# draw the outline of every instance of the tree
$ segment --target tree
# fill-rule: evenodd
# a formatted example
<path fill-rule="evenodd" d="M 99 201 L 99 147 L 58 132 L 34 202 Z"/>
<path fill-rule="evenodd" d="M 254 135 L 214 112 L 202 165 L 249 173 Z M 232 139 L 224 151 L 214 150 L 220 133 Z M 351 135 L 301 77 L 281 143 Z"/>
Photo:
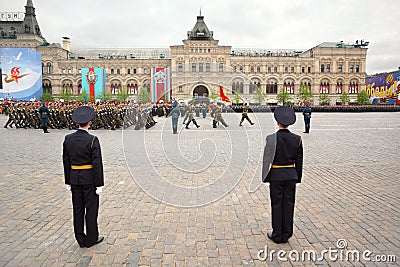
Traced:
<path fill-rule="evenodd" d="M 308 100 L 311 102 L 309 103 L 313 103 L 313 95 L 311 91 L 312 90 L 309 90 L 307 86 L 301 86 L 299 90 L 299 96 L 298 94 L 299 99 L 303 101 Z"/>
<path fill-rule="evenodd" d="M 150 94 L 147 90 L 147 89 L 143 87 L 141 88 L 140 89 L 138 93 L 137 100 L 140 103 L 146 103 L 150 102 Z"/>
<path fill-rule="evenodd" d="M 80 95 L 79 95 L 78 99 L 80 102 L 84 102 L 86 103 L 90 101 L 90 96 L 85 88 L 84 87 L 81 91 Z"/>
<path fill-rule="evenodd" d="M 212 89 L 208 97 L 210 100 L 214 100 L 214 101 L 218 99 L 219 98 L 219 94 L 218 94 L 213 90 Z"/>
<path fill-rule="evenodd" d="M 327 93 L 323 93 L 319 95 L 319 104 L 322 105 L 329 105 L 330 103 L 330 99 L 328 94 Z"/>
<path fill-rule="evenodd" d="M 60 93 L 59 98 L 59 99 L 63 99 L 65 102 L 69 102 L 75 99 L 75 97 L 70 89 L 70 86 L 69 85 L 65 85 L 65 87 L 63 87 L 63 92 Z"/>
<path fill-rule="evenodd" d="M 119 90 L 116 96 L 116 98 L 118 102 L 125 102 L 129 96 L 128 92 L 127 94 L 127 90 L 126 86 L 122 86 L 121 90 Z"/>
<path fill-rule="evenodd" d="M 285 88 L 281 88 L 278 94 L 277 95 L 277 99 L 278 103 L 282 103 L 282 105 L 288 105 L 292 104 L 292 99 L 289 93 Z"/>
<path fill-rule="evenodd" d="M 265 99 L 265 97 L 263 92 L 261 88 L 262 87 L 258 87 L 255 93 L 254 100 L 255 98 L 256 103 L 261 104 Z"/>
<path fill-rule="evenodd" d="M 370 104 L 370 100 L 368 95 L 366 91 L 364 90 L 361 91 L 357 93 L 357 98 L 356 102 L 357 104 L 362 105 Z"/>
<path fill-rule="evenodd" d="M 242 102 L 242 99 L 237 92 L 233 92 L 232 102 L 234 102 L 237 106 L 241 100 Z"/>
<path fill-rule="evenodd" d="M 52 94 L 47 92 L 44 92 L 41 97 L 40 100 L 43 101 L 54 101 L 54 98 Z"/>
<path fill-rule="evenodd" d="M 346 91 L 343 91 L 340 97 L 339 98 L 341 103 L 344 104 L 348 103 L 350 102 L 350 98 Z"/>

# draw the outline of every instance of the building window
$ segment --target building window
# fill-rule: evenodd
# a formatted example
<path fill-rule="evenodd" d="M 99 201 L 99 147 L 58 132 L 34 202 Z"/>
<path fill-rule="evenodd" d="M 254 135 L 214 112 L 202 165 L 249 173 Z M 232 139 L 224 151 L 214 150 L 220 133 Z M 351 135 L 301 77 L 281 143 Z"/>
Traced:
<path fill-rule="evenodd" d="M 117 69 L 117 75 L 118 75 L 122 74 L 120 73 L 120 69 Z"/>
<path fill-rule="evenodd" d="M 354 65 L 350 65 L 350 73 L 353 73 L 354 71 Z"/>
<path fill-rule="evenodd" d="M 111 75 L 115 74 L 114 73 L 114 69 L 111 69 Z"/>
<path fill-rule="evenodd" d="M 241 72 L 243 72 L 243 67 L 241 65 L 239 68 L 240 73 Z"/>
<path fill-rule="evenodd" d="M 260 73 L 261 71 L 261 67 L 259 66 L 257 66 L 257 73 Z"/>
<path fill-rule="evenodd" d="M 359 65 L 356 65 L 355 68 L 355 72 L 358 73 L 359 73 Z"/>
<path fill-rule="evenodd" d="M 47 71 L 45 66 L 43 62 L 42 64 L 42 73 L 45 74 L 46 74 L 46 70 Z"/>
<path fill-rule="evenodd" d="M 136 75 L 137 71 L 134 67 L 133 72 L 134 75 L 135 73 Z"/>
<path fill-rule="evenodd" d="M 268 73 L 271 73 L 271 68 L 272 67 L 268 66 Z"/>
<path fill-rule="evenodd" d="M 336 94 L 342 94 L 343 86 L 342 82 L 339 82 L 338 80 L 336 87 Z"/>
<path fill-rule="evenodd" d="M 68 74 L 72 74 L 72 69 L 68 69 Z"/>
<path fill-rule="evenodd" d="M 308 67 L 308 73 L 311 73 L 311 67 Z"/>
<path fill-rule="evenodd" d="M 295 72 L 295 68 L 293 67 L 291 67 L 291 73 L 294 73 Z"/>
<path fill-rule="evenodd" d="M 183 65 L 184 64 L 180 63 L 178 65 L 178 72 L 183 72 Z"/>
<path fill-rule="evenodd" d="M 131 71 L 128 67 L 127 72 L 127 74 L 131 74 L 130 70 Z"/>
<path fill-rule="evenodd" d="M 277 88 L 278 88 L 277 82 L 269 82 L 266 86 L 266 93 L 269 94 L 277 94 L 277 90 L 278 92 Z"/>
<path fill-rule="evenodd" d="M 183 90 L 182 86 L 178 86 L 178 92 L 182 92 Z"/>
<path fill-rule="evenodd" d="M 81 69 L 78 69 L 78 73 L 81 74 L 82 73 Z"/>
<path fill-rule="evenodd" d="M 325 71 L 325 65 L 323 64 L 321 64 L 321 68 L 320 69 L 322 73 Z"/>
<path fill-rule="evenodd" d="M 339 64 L 338 67 L 338 73 L 342 73 L 343 69 L 342 64 Z"/>
<path fill-rule="evenodd" d="M 329 91 L 330 87 L 329 82 L 321 82 L 320 87 L 320 94 L 329 94 Z"/>
<path fill-rule="evenodd" d="M 208 53 L 212 52 L 211 51 L 211 49 L 208 49 Z"/>
<path fill-rule="evenodd" d="M 147 74 L 147 68 L 144 68 L 144 74 Z"/>
<path fill-rule="evenodd" d="M 350 82 L 349 87 L 349 94 L 357 94 L 358 92 L 358 83 L 356 82 Z"/>
<path fill-rule="evenodd" d="M 286 74 L 287 72 L 288 74 L 288 67 L 286 65 L 284 69 Z"/>
<path fill-rule="evenodd" d="M 287 93 L 292 94 L 294 94 L 294 84 L 293 80 L 292 82 L 287 81 L 289 82 L 284 82 L 284 89 L 285 89 Z"/>
<path fill-rule="evenodd" d="M 237 70 L 235 65 L 233 68 L 233 72 L 236 72 Z"/>
<path fill-rule="evenodd" d="M 206 63 L 206 72 L 210 72 L 210 63 Z"/>
<path fill-rule="evenodd" d="M 195 49 L 195 53 L 198 53 L 198 49 Z"/>
<path fill-rule="evenodd" d="M 203 72 L 203 63 L 199 63 L 199 72 Z"/>
<path fill-rule="evenodd" d="M 302 73 L 305 73 L 305 67 L 302 67 L 301 70 Z"/>
<path fill-rule="evenodd" d="M 275 65 L 274 70 L 274 72 L 277 73 L 278 71 L 278 69 Z"/>
<path fill-rule="evenodd" d="M 255 67 L 251 66 L 250 71 L 252 73 L 254 73 L 254 68 Z"/>
<path fill-rule="evenodd" d="M 62 74 L 66 74 L 66 69 L 63 68 L 62 70 Z"/>
<path fill-rule="evenodd" d="M 219 63 L 219 72 L 224 72 L 224 64 L 223 63 Z M 235 69 L 235 71 L 236 71 L 236 70 Z"/>
<path fill-rule="evenodd" d="M 329 73 L 330 71 L 330 64 L 327 64 L 326 67 L 326 72 Z"/>
<path fill-rule="evenodd" d="M 192 72 L 196 72 L 196 63 L 192 63 Z"/>

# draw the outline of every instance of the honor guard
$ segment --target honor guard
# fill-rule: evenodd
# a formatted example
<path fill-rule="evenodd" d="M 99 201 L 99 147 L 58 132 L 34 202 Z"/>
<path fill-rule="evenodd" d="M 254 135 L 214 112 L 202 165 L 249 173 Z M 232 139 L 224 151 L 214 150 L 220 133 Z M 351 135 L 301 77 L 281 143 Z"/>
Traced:
<path fill-rule="evenodd" d="M 218 102 L 216 107 L 215 109 L 213 121 L 213 128 L 217 128 L 217 123 L 220 122 L 221 122 L 223 126 L 228 127 L 228 126 L 224 120 L 222 116 L 222 103 L 220 102 Z"/>
<path fill-rule="evenodd" d="M 270 190 L 270 195 L 272 215 L 272 234 L 267 234 L 269 239 L 276 243 L 286 243 L 293 234 L 293 222 L 295 199 L 296 185 L 301 184 L 303 161 L 303 149 L 301 137 L 288 131 L 288 126 L 295 123 L 296 117 L 293 109 L 285 106 L 275 108 L 274 115 L 275 119 L 279 128 L 277 132 L 266 137 L 266 145 L 264 151 L 262 173 L 262 181 L 268 185 Z"/>
<path fill-rule="evenodd" d="M 42 105 L 39 109 L 39 112 L 41 116 L 42 121 L 42 125 L 41 125 L 43 129 L 44 133 L 49 133 L 47 129 L 47 127 L 48 117 L 50 116 L 50 112 L 48 108 L 45 104 L 45 100 L 44 102 L 43 100 Z"/>
<path fill-rule="evenodd" d="M 63 145 L 63 159 L 65 182 L 67 189 L 71 190 L 72 194 L 73 214 L 73 221 L 75 237 L 80 247 L 90 247 L 103 241 L 104 237 L 99 236 L 97 222 L 99 206 L 99 196 L 102 191 L 102 186 L 104 186 L 104 179 L 102 157 L 100 144 L 97 137 L 89 134 L 88 130 L 91 125 L 91 122 L 95 114 L 93 108 L 88 106 L 82 106 L 73 111 L 72 118 L 74 122 L 79 125 L 79 129 L 75 132 L 66 136 Z M 83 226 L 86 221 L 86 234 Z"/>
<path fill-rule="evenodd" d="M 310 128 L 311 112 L 312 114 L 309 101 L 305 103 L 305 108 L 303 110 L 303 114 L 305 126 L 305 132 L 303 133 L 309 133 Z"/>
<path fill-rule="evenodd" d="M 245 120 L 243 119 L 247 119 L 251 125 L 255 125 L 254 124 L 250 119 L 248 116 L 248 107 L 247 103 L 244 103 L 243 109 L 242 116 L 239 126 L 242 126 L 243 121 Z"/>

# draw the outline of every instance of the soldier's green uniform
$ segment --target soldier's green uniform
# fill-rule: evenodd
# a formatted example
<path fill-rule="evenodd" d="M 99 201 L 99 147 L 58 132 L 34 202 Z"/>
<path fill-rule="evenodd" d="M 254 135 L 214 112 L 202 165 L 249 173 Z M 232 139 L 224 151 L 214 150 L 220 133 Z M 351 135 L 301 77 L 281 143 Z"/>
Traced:
<path fill-rule="evenodd" d="M 217 123 L 220 122 L 226 127 L 228 127 L 228 126 L 224 120 L 222 116 L 222 108 L 221 103 L 218 103 L 217 108 L 216 106 L 214 115 L 213 124 L 213 128 L 217 128 Z"/>

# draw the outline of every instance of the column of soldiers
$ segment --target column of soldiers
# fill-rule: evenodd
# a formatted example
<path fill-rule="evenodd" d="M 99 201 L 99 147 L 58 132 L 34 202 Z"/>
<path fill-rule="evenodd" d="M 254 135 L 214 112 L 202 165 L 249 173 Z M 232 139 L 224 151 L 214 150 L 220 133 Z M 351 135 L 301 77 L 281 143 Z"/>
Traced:
<path fill-rule="evenodd" d="M 74 110 L 81 105 L 89 105 L 93 107 L 95 111 L 95 116 L 92 125 L 92 130 L 101 129 L 109 129 L 114 130 L 120 128 L 126 128 L 135 125 L 135 129 L 140 129 L 144 127 L 147 129 L 156 124 L 151 111 L 151 107 L 145 104 L 141 105 L 129 102 L 123 103 L 112 102 L 108 103 L 92 103 L 86 104 L 74 102 L 67 103 L 59 102 L 48 102 L 48 108 L 50 113 L 47 124 L 49 129 L 76 129 L 71 116 Z M 3 128 L 14 127 L 18 128 L 33 128 L 37 129 L 41 128 L 41 118 L 39 110 L 41 102 L 11 102 L 8 107 L 7 111 L 9 118 Z"/>

